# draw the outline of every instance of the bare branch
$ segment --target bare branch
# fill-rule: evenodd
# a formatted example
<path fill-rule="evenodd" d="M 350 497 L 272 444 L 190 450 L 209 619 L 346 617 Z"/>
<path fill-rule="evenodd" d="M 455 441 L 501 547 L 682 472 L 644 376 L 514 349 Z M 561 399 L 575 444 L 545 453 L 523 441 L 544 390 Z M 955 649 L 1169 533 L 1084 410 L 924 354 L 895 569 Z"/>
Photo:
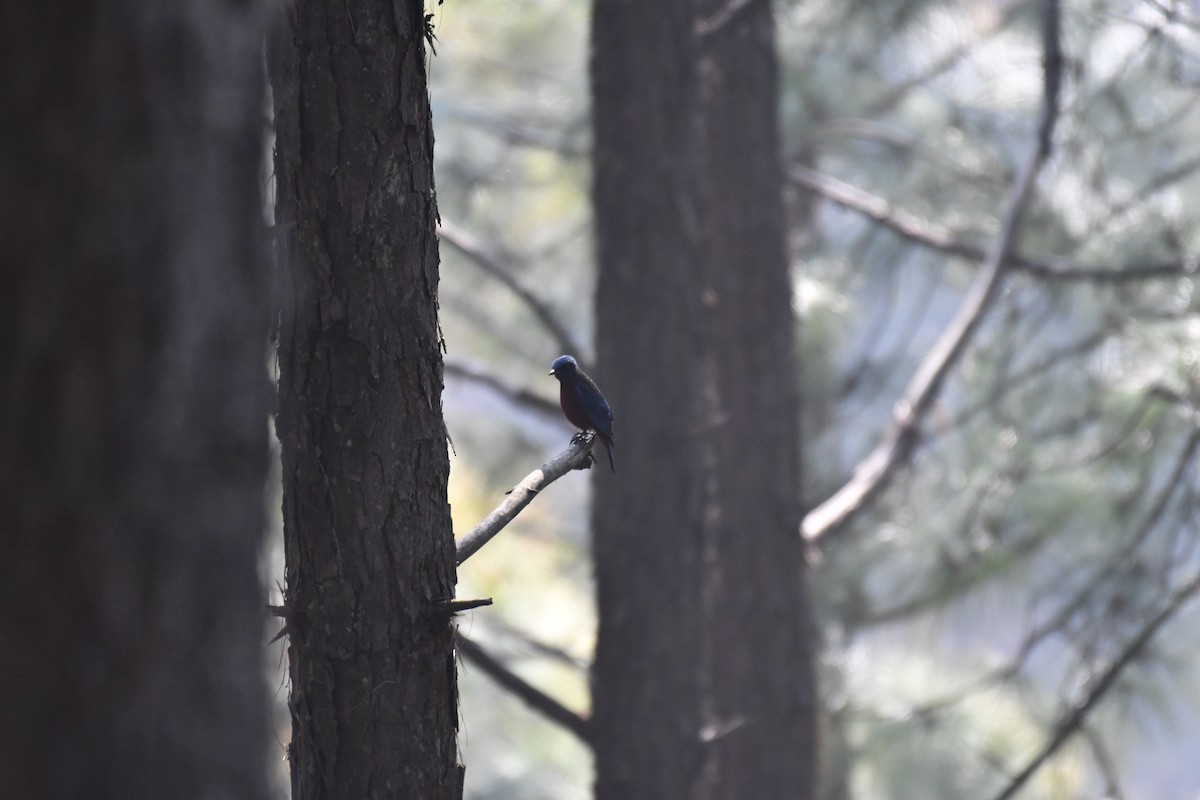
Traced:
<path fill-rule="evenodd" d="M 897 152 L 899 157 L 907 160 L 911 154 L 925 159 L 938 168 L 939 173 L 950 175 L 977 186 L 992 189 L 1003 189 L 1009 185 L 1011 178 L 1000 174 L 991 164 L 968 167 L 953 157 L 947 149 L 929 140 L 926 135 L 888 124 L 875 119 L 857 118 L 836 118 L 816 124 L 806 139 L 802 140 L 792 161 L 803 164 L 808 153 L 813 150 L 824 151 L 832 144 L 839 146 L 856 139 L 881 144 Z"/>
<path fill-rule="evenodd" d="M 916 446 L 919 427 L 938 398 L 945 379 L 965 351 L 986 312 L 992 304 L 1005 277 L 1037 176 L 1048 153 L 1053 130 L 1058 114 L 1058 94 L 1062 61 L 1059 45 L 1058 6 L 1056 0 L 1046 0 L 1044 19 L 1044 85 L 1043 102 L 1035 138 L 1026 161 L 1010 193 L 1000 234 L 989 251 L 982 271 L 971 286 L 957 312 L 924 359 L 893 411 L 892 421 L 873 451 L 858 464 L 851 479 L 833 495 L 807 514 L 802 523 L 802 533 L 808 541 L 819 541 L 841 527 L 889 484 L 899 466 L 908 460 Z"/>
<path fill-rule="evenodd" d="M 1107 580 L 1115 580 L 1122 566 L 1130 563 L 1138 548 L 1161 521 L 1176 490 L 1188 485 L 1184 477 L 1193 458 L 1200 448 L 1200 428 L 1197 428 L 1183 448 L 1168 478 L 1124 546 L 1105 560 L 1103 566 L 1049 618 L 1027 633 L 1013 657 L 1005 664 L 970 682 L 967 686 L 942 697 L 923 704 L 912 713 L 926 713 L 958 703 L 978 690 L 1012 678 L 1021 671 L 1036 648 L 1053 634 L 1062 630 L 1070 618 L 1078 613 L 1097 589 Z M 868 620 L 868 624 L 875 622 L 888 622 L 900 617 L 908 610 L 898 607 L 881 612 Z"/>
<path fill-rule="evenodd" d="M 1163 518 L 1176 491 L 1186 484 L 1185 476 L 1195 456 L 1200 449 L 1200 429 L 1195 429 L 1181 449 L 1170 474 L 1155 497 L 1150 502 L 1149 507 L 1136 528 L 1128 537 L 1121 549 L 1112 555 L 1057 612 L 1027 635 L 1014 660 L 1014 666 L 1023 664 L 1037 645 L 1065 625 L 1067 621 L 1083 607 L 1095 591 L 1106 581 L 1114 578 L 1145 542 Z"/>
<path fill-rule="evenodd" d="M 513 404 L 538 414 L 546 416 L 556 423 L 567 425 L 558 404 L 536 393 L 510 382 L 479 366 L 466 361 L 447 359 L 444 362 L 444 373 L 448 375 L 482 385 L 502 396 Z"/>
<path fill-rule="evenodd" d="M 587 353 L 550 307 L 521 282 L 496 256 L 489 252 L 467 232 L 452 223 L 448 223 L 443 220 L 437 231 L 439 238 L 448 243 L 516 295 L 530 310 L 556 342 L 563 352 L 573 354 L 581 361 L 587 361 Z"/>
<path fill-rule="evenodd" d="M 1085 726 L 1080 731 L 1093 755 L 1093 760 L 1106 784 L 1104 796 L 1110 800 L 1124 800 L 1125 794 L 1121 788 L 1115 761 L 1099 733 Z"/>
<path fill-rule="evenodd" d="M 480 607 L 489 606 L 493 604 L 492 598 L 475 599 L 461 600 L 455 599 L 444 601 L 436 604 L 436 609 L 439 613 L 450 616 Z"/>
<path fill-rule="evenodd" d="M 593 435 L 576 442 L 527 476 L 511 490 L 505 500 L 474 528 L 460 539 L 456 548 L 456 563 L 460 565 L 509 524 L 536 496 L 543 489 L 572 470 L 589 468 L 593 462 L 592 451 L 598 438 Z"/>
<path fill-rule="evenodd" d="M 459 634 L 457 638 L 458 650 L 465 658 L 478 667 L 501 687 L 509 691 L 552 722 L 556 723 L 575 735 L 582 741 L 590 746 L 590 720 L 572 711 L 513 672 L 476 643 Z"/>
<path fill-rule="evenodd" d="M 562 648 L 537 639 L 527 632 L 507 622 L 502 618 L 492 616 L 487 619 L 486 626 L 500 636 L 513 639 L 522 647 L 530 651 L 536 656 L 548 659 L 572 668 L 576 670 L 585 670 L 589 667 L 586 661 L 568 652 Z"/>
<path fill-rule="evenodd" d="M 476 128 L 511 145 L 549 151 L 565 158 L 580 158 L 589 155 L 590 149 L 582 136 L 572 136 L 564 131 L 549 131 L 555 125 L 545 122 L 533 122 L 496 113 L 460 107 L 451 107 L 446 110 L 447 117 Z M 564 127 L 568 129 L 576 128 L 585 129 L 586 125 L 580 120 L 579 124 L 573 123 Z"/>
<path fill-rule="evenodd" d="M 973 261 L 983 261 L 989 256 L 984 248 L 959 240 L 951 231 L 895 206 L 883 198 L 801 164 L 794 164 L 788 167 L 788 179 L 843 207 L 868 217 L 914 244 Z M 1184 262 L 1166 262 L 1137 267 L 1104 268 L 1087 265 L 1066 258 L 1026 256 L 1014 253 L 1010 256 L 1013 268 L 1043 279 L 1059 281 L 1081 281 L 1101 283 L 1122 283 L 1152 279 L 1177 277 L 1195 270 L 1195 264 Z"/>
<path fill-rule="evenodd" d="M 709 40 L 721 31 L 734 23 L 753 8 L 761 0 L 729 0 L 720 10 L 708 17 L 697 21 L 695 25 L 695 34 L 704 42 Z"/>
<path fill-rule="evenodd" d="M 996 796 L 994 800 L 1010 800 L 1050 757 L 1080 729 L 1089 713 L 1103 698 L 1126 668 L 1134 662 L 1156 634 L 1200 589 L 1200 574 L 1172 595 L 1170 602 L 1142 628 L 1140 632 L 1110 664 L 1106 670 L 1093 682 L 1085 698 L 1066 713 L 1056 725 L 1053 734 L 1045 744 Z"/>
<path fill-rule="evenodd" d="M 1090 354 L 1118 331 L 1123 323 L 1117 319 L 1111 329 L 1101 329 L 1067 346 L 1045 354 L 1036 361 L 1023 369 L 1009 374 L 990 389 L 987 396 L 964 408 L 953 416 L 943 425 L 938 425 L 938 430 L 930 435 L 927 439 L 935 439 L 963 427 L 1010 394 L 1025 387 L 1034 380 L 1052 370 L 1077 358 Z"/>
<path fill-rule="evenodd" d="M 946 607 L 953 601 L 961 598 L 980 586 L 982 581 L 995 574 L 995 563 L 1002 561 L 1016 563 L 1043 544 L 1059 530 L 1054 525 L 1046 525 L 1038 528 L 1032 533 L 1010 543 L 1000 552 L 973 552 L 965 558 L 944 565 L 948 578 L 944 583 L 886 607 L 875 610 L 869 609 L 861 620 L 855 620 L 859 629 L 904 621 L 923 613 Z M 1005 675 L 1011 670 L 1007 668 L 999 671 Z"/>

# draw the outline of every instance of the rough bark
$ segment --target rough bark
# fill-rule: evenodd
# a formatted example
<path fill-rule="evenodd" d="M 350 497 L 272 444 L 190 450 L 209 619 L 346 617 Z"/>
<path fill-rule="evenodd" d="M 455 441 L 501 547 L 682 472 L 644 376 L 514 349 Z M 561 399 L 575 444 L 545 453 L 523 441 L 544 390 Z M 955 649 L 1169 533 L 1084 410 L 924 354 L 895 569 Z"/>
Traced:
<path fill-rule="evenodd" d="M 599 379 L 615 409 L 623 469 L 617 480 L 603 474 L 595 479 L 594 543 L 600 619 L 593 683 L 596 798 L 805 798 L 815 796 L 816 718 L 813 653 L 799 525 L 799 420 L 795 326 L 785 242 L 776 104 L 778 80 L 769 3 L 668 0 L 648 8 L 615 0 L 597 0 L 593 20 L 594 195 L 599 261 L 597 296 Z"/>
<path fill-rule="evenodd" d="M 0 667 L 0 796 L 7 798 L 266 798 L 268 736 L 262 658 L 263 592 L 256 572 L 268 456 L 269 389 L 265 361 L 269 317 L 257 177 L 261 160 L 261 24 L 255 3 L 126 1 L 6 3 L 0 17 L 0 233 Z"/>
<path fill-rule="evenodd" d="M 281 276 L 278 432 L 283 454 L 285 548 L 291 688 L 293 797 L 298 798 L 453 798 L 461 795 L 461 772 L 456 759 L 456 682 L 451 625 L 436 604 L 454 596 L 454 548 L 447 496 L 448 454 L 441 411 L 442 367 L 436 309 L 438 266 L 432 169 L 432 136 L 426 77 L 422 5 L 418 2 L 303 0 L 287 10 L 272 45 L 270 57 L 276 116 L 277 223 L 290 241 Z"/>

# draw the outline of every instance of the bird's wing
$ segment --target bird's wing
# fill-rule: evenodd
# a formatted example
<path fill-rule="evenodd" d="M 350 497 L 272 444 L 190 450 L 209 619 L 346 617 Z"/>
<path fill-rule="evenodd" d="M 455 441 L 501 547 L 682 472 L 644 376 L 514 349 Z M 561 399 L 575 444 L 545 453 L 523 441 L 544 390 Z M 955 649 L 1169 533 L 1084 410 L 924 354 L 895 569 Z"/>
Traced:
<path fill-rule="evenodd" d="M 602 432 L 607 436 L 611 436 L 612 418 L 611 410 L 599 390 L 581 381 L 575 387 L 576 395 L 583 410 L 594 427 Z"/>

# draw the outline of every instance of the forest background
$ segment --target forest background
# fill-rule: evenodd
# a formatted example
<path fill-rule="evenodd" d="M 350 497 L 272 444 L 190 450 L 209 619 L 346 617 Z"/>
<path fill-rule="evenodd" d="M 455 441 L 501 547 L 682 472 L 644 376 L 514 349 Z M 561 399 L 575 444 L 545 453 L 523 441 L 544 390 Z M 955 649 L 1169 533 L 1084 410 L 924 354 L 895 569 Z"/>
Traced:
<path fill-rule="evenodd" d="M 1027 217 L 1020 252 L 1033 262 L 1017 266 L 925 425 L 917 456 L 848 534 L 823 549 L 812 574 L 822 643 L 820 676 L 836 779 L 826 796 L 986 796 L 996 769 L 1030 751 L 1117 651 L 1196 573 L 1196 363 L 1200 333 L 1192 272 L 1198 239 L 1200 34 L 1194 7 L 1174 2 L 1067 2 L 1063 9 L 1064 90 L 1055 148 Z M 780 105 L 804 409 L 805 507 L 827 499 L 877 441 L 900 393 L 956 310 L 1001 220 L 1007 193 L 1031 134 L 1040 94 L 1038 6 L 1024 2 L 887 2 L 883 4 L 775 3 L 782 74 Z M 588 4 L 559 0 L 506 3 L 464 0 L 439 7 L 431 80 L 443 243 L 442 323 L 449 343 L 446 412 L 458 452 L 450 476 L 456 529 L 466 527 L 566 434 L 566 427 L 521 392 L 551 399 L 556 388 L 543 373 L 563 342 L 488 263 L 537 296 L 589 356 L 595 266 L 589 202 Z M 496 596 L 498 606 L 474 613 L 462 628 L 518 673 L 575 709 L 586 711 L 595 625 L 586 482 L 569 479 L 541 498 L 484 558 L 463 567 L 461 595 Z M 1196 618 L 1190 607 L 1126 669 L 1097 714 L 1043 774 L 1040 796 L 1180 797 L 1200 786 Z M 480 798 L 589 797 L 590 752 L 467 663 L 461 678 L 468 794 Z"/>
<path fill-rule="evenodd" d="M 1170 629 L 1139 650 L 1093 713 L 1037 777 L 1037 796 L 1175 797 L 1199 786 L 1195 610 L 1184 602 L 1195 592 L 1198 319 L 1193 277 L 1200 164 L 1196 9 L 1178 2 L 1082 2 L 1063 5 L 1064 84 L 1055 145 L 1026 218 L 1017 264 L 922 427 L 921 443 L 899 476 L 845 534 L 821 547 L 812 575 L 830 797 L 984 797 L 1059 724 L 1104 671 L 1166 608 Z M 1041 44 L 1036 3 L 775 3 L 786 196 L 804 411 L 805 508 L 813 508 L 839 488 L 884 432 L 897 400 L 960 304 L 1001 224 L 1007 195 L 1031 134 L 1041 93 Z M 585 360 L 593 355 L 594 251 L 589 193 L 588 4 L 566 0 L 457 0 L 436 9 L 437 51 L 429 65 L 442 231 L 441 320 L 448 348 L 445 408 L 455 447 L 450 488 L 456 531 L 468 528 L 570 432 L 551 407 L 556 387 L 544 372 L 567 340 Z M 482 557 L 461 568 L 459 595 L 496 597 L 497 604 L 463 619 L 461 630 L 514 673 L 585 715 L 596 626 L 586 482 L 571 476 L 546 493 Z M 462 744 L 470 798 L 590 797 L 591 753 L 576 737 L 522 703 L 467 660 L 462 671 Z"/>
<path fill-rule="evenodd" d="M 411 0 L 301 0 L 286 4 L 127 1 L 4 5 L 0 20 L 0 103 L 18 123 L 0 132 L 0 686 L 0 795 L 16 797 L 348 797 L 845 798 L 1186 797 L 1200 786 L 1197 648 L 1200 321 L 1195 293 L 1200 11 L 1185 2 L 760 2 L 756 0 L 460 0 L 431 9 Z M 545 370 L 571 351 L 601 383 L 616 412 L 618 474 L 569 472 L 548 487 L 521 478 L 556 452 L 579 458 Z M 534 498 L 513 526 L 468 560 L 460 538 L 494 506 Z"/>

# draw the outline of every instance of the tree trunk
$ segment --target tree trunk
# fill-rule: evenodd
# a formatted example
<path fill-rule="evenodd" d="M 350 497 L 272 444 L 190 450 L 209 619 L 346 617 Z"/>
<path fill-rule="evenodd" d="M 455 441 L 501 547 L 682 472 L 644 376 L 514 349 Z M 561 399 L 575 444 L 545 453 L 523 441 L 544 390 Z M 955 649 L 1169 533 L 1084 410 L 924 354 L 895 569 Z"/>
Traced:
<path fill-rule="evenodd" d="M 451 626 L 436 604 L 452 598 L 455 584 L 454 549 L 447 496 L 448 454 L 441 410 L 442 370 L 437 314 L 438 263 L 432 169 L 432 133 L 426 81 L 423 6 L 418 2 L 302 0 L 289 9 L 270 52 L 276 124 L 277 223 L 292 241 L 282 276 L 278 431 L 283 455 L 285 549 L 291 689 L 293 794 L 294 798 L 453 798 L 461 795 L 461 772 L 456 759 L 456 680 Z"/>
<path fill-rule="evenodd" d="M 814 638 L 806 596 L 800 517 L 798 364 L 785 236 L 776 112 L 778 80 L 769 3 L 665 0 L 650 11 L 633 3 L 597 0 L 593 20 L 594 195 L 599 255 L 597 296 L 599 376 L 615 411 L 623 472 L 616 478 L 598 475 L 593 516 L 600 625 L 593 679 L 598 800 L 641 798 L 811 798 L 816 784 L 816 706 L 813 670 Z"/>
<path fill-rule="evenodd" d="M 0 30 L 0 225 L 0 591 L 0 798 L 266 798 L 267 718 L 262 659 L 264 596 L 256 570 L 268 460 L 267 279 L 260 248 L 261 30 L 257 5 L 124 0 L 118 3 L 8 3 Z"/>

